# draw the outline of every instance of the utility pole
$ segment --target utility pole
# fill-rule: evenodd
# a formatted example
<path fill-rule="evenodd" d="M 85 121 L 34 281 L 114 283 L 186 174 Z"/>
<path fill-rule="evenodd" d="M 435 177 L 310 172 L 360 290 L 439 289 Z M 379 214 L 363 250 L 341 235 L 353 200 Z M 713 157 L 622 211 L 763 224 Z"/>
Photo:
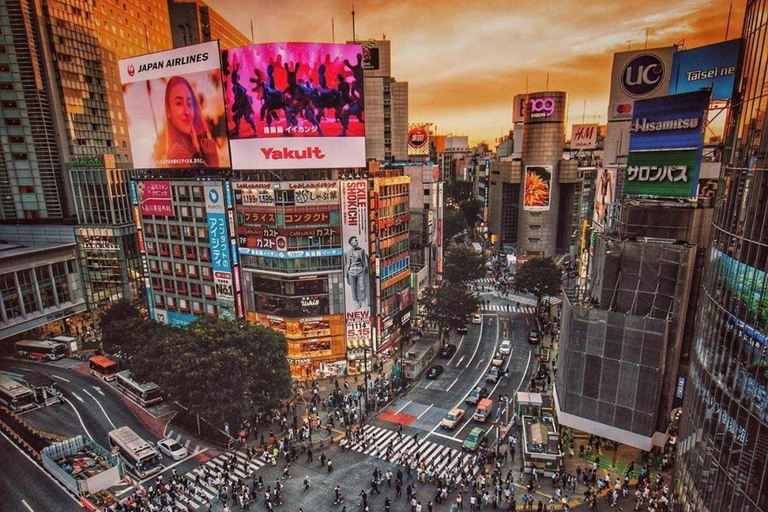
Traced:
<path fill-rule="evenodd" d="M 367 407 L 368 399 L 368 376 L 367 353 L 367 347 L 363 347 L 364 353 L 364 394 L 363 394 L 365 405 L 364 413 L 361 417 L 361 426 L 364 422 L 365 416 L 368 411 Z"/>
<path fill-rule="evenodd" d="M 352 13 L 351 11 L 352 19 L 352 23 L 353 39 L 353 43 L 357 42 L 356 41 L 355 21 L 355 15 L 354 4 L 352 4 Z"/>

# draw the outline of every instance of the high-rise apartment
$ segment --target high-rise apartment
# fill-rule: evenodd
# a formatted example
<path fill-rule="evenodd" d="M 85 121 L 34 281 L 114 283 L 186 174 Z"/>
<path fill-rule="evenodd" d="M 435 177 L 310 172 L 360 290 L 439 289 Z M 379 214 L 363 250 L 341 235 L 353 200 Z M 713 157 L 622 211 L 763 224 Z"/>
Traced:
<path fill-rule="evenodd" d="M 184 1 L 180 0 L 168 0 L 168 8 L 170 19 L 170 27 L 172 35 L 174 48 L 215 40 L 219 40 L 221 50 L 252 44 L 251 40 L 238 30 L 218 13 L 201 0 Z"/>
<path fill-rule="evenodd" d="M 765 227 L 768 222 L 768 160 L 763 149 L 766 143 L 764 106 L 768 93 L 768 56 L 764 50 L 768 37 L 768 27 L 765 23 L 766 0 L 748 0 L 745 17 L 740 72 L 731 108 L 730 124 L 727 128 L 725 156 L 713 223 L 713 240 L 699 304 L 691 367 L 687 381 L 677 444 L 675 509 L 685 511 L 768 511 L 768 378 L 766 373 L 768 318 L 765 298 L 768 291 L 768 238 Z"/>

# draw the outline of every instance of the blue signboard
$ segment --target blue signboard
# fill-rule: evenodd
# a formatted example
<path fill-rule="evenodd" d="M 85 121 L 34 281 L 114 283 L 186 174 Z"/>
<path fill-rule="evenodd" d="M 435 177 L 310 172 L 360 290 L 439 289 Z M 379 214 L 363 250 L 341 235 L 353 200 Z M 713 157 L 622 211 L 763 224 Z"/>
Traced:
<path fill-rule="evenodd" d="M 704 125 L 710 101 L 710 95 L 709 90 L 636 101 L 634 105 L 634 109 L 630 131 L 629 151 L 643 151 L 681 149 L 700 149 L 703 144 Z"/>
<path fill-rule="evenodd" d="M 243 255 L 258 256 L 283 259 L 304 258 L 334 256 L 343 256 L 343 248 L 337 248 L 310 250 L 286 251 L 280 251 L 264 249 L 257 249 L 241 247 L 238 252 Z"/>
<path fill-rule="evenodd" d="M 669 94 L 677 94 L 697 91 L 708 87 L 712 90 L 711 96 L 713 100 L 724 100 L 732 97 L 741 42 L 740 38 L 724 42 L 684 51 L 676 52 L 673 57 L 673 63 L 669 89 Z"/>
<path fill-rule="evenodd" d="M 131 180 L 133 181 L 130 181 L 130 191 L 131 199 L 133 204 L 138 204 L 138 197 L 136 185 L 135 181 Z"/>

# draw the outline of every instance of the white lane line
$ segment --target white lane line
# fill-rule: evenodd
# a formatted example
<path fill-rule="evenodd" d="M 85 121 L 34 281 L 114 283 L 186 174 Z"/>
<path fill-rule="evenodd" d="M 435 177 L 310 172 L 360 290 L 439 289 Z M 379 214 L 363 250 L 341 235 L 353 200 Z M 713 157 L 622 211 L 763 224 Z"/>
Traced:
<path fill-rule="evenodd" d="M 522 376 L 520 382 L 517 387 L 514 395 L 512 395 L 516 397 L 524 381 L 527 374 L 528 369 L 530 365 L 532 355 L 533 351 L 529 351 L 527 364 Z"/>
<path fill-rule="evenodd" d="M 436 436 L 455 441 L 460 443 L 464 442 L 462 440 L 455 437 L 446 435 L 441 433 L 436 432 L 432 434 L 432 435 Z"/>
<path fill-rule="evenodd" d="M 473 354 L 466 367 L 467 369 L 470 366 L 472 361 L 476 355 L 480 345 L 481 345 L 482 335 L 483 330 L 484 322 L 481 322 L 480 327 L 480 331 L 476 346 Z"/>
<path fill-rule="evenodd" d="M 458 367 L 461 366 L 462 361 L 464 360 L 465 356 L 463 355 L 459 360 L 456 366 Z"/>
<path fill-rule="evenodd" d="M 14 443 L 11 439 L 6 436 L 4 432 L 0 430 L 0 435 L 14 448 L 18 451 L 46 476 L 56 484 L 65 494 L 82 507 L 80 500 L 74 497 L 69 490 L 65 487 L 49 473 L 44 469 L 22 449 Z"/>
<path fill-rule="evenodd" d="M 447 364 L 450 365 L 451 363 L 458 353 L 463 342 L 465 336 L 463 335 L 462 335 L 458 345 L 457 346 L 457 350 L 448 362 Z"/>
<path fill-rule="evenodd" d="M 432 408 L 434 404 L 430 404 L 428 408 L 423 411 L 416 419 L 417 420 L 421 418 L 426 412 Z"/>
<path fill-rule="evenodd" d="M 65 382 L 70 383 L 71 381 L 67 379 L 57 375 L 53 374 L 51 374 L 51 377 L 58 379 Z"/>
<path fill-rule="evenodd" d="M 405 405 L 395 412 L 398 413 L 402 412 L 406 407 L 412 403 L 412 401 L 408 401 Z"/>
<path fill-rule="evenodd" d="M 425 387 L 425 389 L 429 389 L 431 386 L 433 384 L 437 381 L 433 380 L 429 382 Z"/>
<path fill-rule="evenodd" d="M 85 425 L 78 411 L 72 403 L 66 398 L 64 398 L 64 401 L 70 405 L 74 411 L 77 416 L 84 431 L 89 438 L 93 440 L 94 439 L 90 434 L 85 426 Z"/>
<path fill-rule="evenodd" d="M 73 392 L 72 394 L 76 399 L 82 403 L 84 403 L 84 401 L 80 396 Z"/>
<path fill-rule="evenodd" d="M 455 378 L 453 382 L 446 390 L 446 391 L 450 391 L 451 388 L 455 385 L 458 380 L 458 376 L 457 378 Z"/>
<path fill-rule="evenodd" d="M 102 396 L 104 397 L 105 395 L 101 388 L 97 386 L 93 385 L 92 384 L 92 388 L 94 388 L 96 392 L 97 392 Z"/>
<path fill-rule="evenodd" d="M 25 500 L 22 500 L 21 503 L 31 512 L 35 512 L 34 509 L 33 510 L 31 506 L 29 506 Z"/>
<path fill-rule="evenodd" d="M 481 357 L 478 361 L 478 362 L 475 367 L 475 369 L 478 369 L 484 360 L 485 359 Z"/>
<path fill-rule="evenodd" d="M 87 391 L 88 390 L 83 389 L 84 392 L 94 400 L 103 413 L 109 423 L 112 427 L 113 430 L 117 428 L 108 415 L 103 407 L 97 399 Z"/>

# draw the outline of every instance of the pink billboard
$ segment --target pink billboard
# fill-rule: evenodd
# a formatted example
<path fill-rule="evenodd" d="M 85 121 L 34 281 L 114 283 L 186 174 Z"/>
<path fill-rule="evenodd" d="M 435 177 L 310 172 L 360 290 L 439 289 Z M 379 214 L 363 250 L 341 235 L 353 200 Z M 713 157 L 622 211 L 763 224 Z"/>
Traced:
<path fill-rule="evenodd" d="M 363 52 L 361 45 L 310 43 L 271 43 L 250 45 L 222 52 L 227 120 L 233 168 L 238 169 L 330 168 L 341 167 L 366 167 L 363 74 Z"/>
<path fill-rule="evenodd" d="M 138 181 L 136 184 L 137 194 L 141 215 L 170 216 L 174 216 L 173 204 L 171 187 L 169 181 Z"/>

